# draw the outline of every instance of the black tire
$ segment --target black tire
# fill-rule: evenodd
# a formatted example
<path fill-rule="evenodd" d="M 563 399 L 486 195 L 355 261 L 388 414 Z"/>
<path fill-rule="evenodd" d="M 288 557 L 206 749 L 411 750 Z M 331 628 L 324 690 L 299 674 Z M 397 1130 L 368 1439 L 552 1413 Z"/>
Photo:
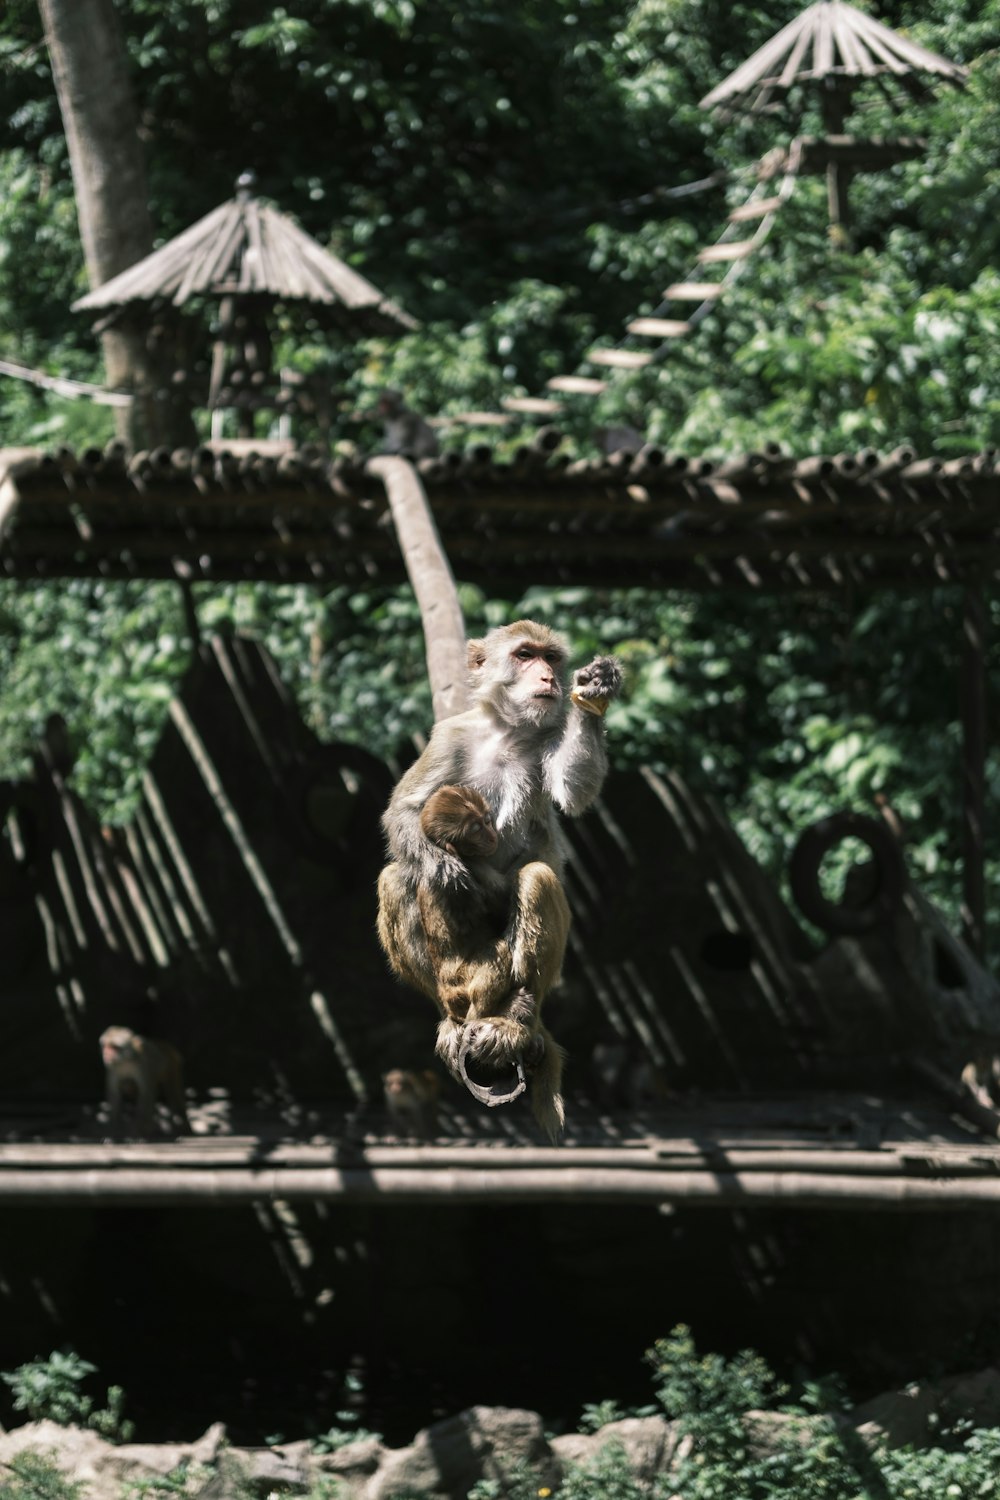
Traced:
<path fill-rule="evenodd" d="M 887 920 L 900 902 L 905 884 L 905 870 L 901 847 L 892 832 L 882 820 L 851 812 L 840 812 L 821 819 L 803 832 L 796 844 L 789 862 L 789 879 L 794 898 L 802 914 L 823 931 L 835 935 L 859 934 L 872 930 Z M 831 901 L 823 894 L 820 883 L 820 868 L 826 853 L 848 837 L 858 838 L 870 850 L 875 868 L 874 888 L 862 903 L 846 905 Z"/>

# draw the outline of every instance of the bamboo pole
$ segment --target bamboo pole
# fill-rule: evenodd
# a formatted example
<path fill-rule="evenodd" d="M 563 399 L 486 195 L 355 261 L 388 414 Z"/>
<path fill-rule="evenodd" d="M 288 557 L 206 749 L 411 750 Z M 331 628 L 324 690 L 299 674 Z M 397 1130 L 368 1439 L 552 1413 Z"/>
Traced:
<path fill-rule="evenodd" d="M 813 1149 L 806 1147 L 701 1147 L 696 1142 L 612 1147 L 571 1146 L 549 1147 L 490 1145 L 388 1145 L 340 1146 L 334 1140 L 327 1144 L 279 1143 L 266 1147 L 270 1166 L 291 1172 L 316 1168 L 363 1171 L 400 1170 L 428 1173 L 449 1170 L 485 1169 L 500 1174 L 540 1169 L 691 1173 L 719 1172 L 894 1177 L 984 1176 L 1000 1167 L 1000 1151 L 985 1142 L 951 1149 L 918 1143 L 877 1150 Z M 262 1142 L 254 1137 L 186 1137 L 174 1142 L 62 1143 L 0 1143 L 0 1170 L 118 1171 L 143 1169 L 152 1176 L 179 1166 L 192 1173 L 253 1166 L 261 1158 Z"/>
<path fill-rule="evenodd" d="M 183 1206 L 195 1203 L 229 1205 L 275 1199 L 335 1200 L 383 1204 L 558 1201 L 674 1203 L 692 1207 L 923 1211 L 996 1208 L 1000 1201 L 1000 1180 L 993 1174 L 979 1178 L 873 1177 L 795 1172 L 694 1172 L 561 1168 L 392 1170 L 330 1167 L 307 1169 L 169 1169 L 160 1171 L 126 1168 L 0 1170 L 0 1204 L 38 1203 Z"/>

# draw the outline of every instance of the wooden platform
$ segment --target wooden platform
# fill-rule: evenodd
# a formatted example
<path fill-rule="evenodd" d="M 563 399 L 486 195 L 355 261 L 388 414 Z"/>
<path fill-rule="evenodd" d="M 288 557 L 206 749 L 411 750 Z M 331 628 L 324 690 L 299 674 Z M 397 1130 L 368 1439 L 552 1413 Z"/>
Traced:
<path fill-rule="evenodd" d="M 452 1205 L 457 1201 L 511 1203 L 549 1199 L 579 1203 L 643 1201 L 665 1207 L 859 1208 L 918 1211 L 1000 1205 L 1000 1144 L 933 1099 L 811 1093 L 799 1096 L 686 1098 L 649 1114 L 610 1117 L 587 1105 L 571 1104 L 566 1141 L 558 1147 L 539 1145 L 526 1117 L 510 1109 L 490 1112 L 448 1108 L 440 1137 L 426 1144 L 392 1137 L 381 1114 L 302 1112 L 292 1120 L 233 1111 L 230 1133 L 219 1133 L 220 1118 L 195 1111 L 196 1135 L 184 1139 L 113 1144 L 103 1140 L 97 1112 L 48 1111 L 0 1118 L 0 1203 L 185 1206 L 293 1199 Z"/>

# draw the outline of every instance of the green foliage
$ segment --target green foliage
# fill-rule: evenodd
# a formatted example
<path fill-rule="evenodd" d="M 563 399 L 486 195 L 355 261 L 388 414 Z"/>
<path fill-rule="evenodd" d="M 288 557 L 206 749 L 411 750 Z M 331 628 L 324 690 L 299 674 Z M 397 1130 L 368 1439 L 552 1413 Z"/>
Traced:
<path fill-rule="evenodd" d="M 13 1393 L 15 1410 L 24 1411 L 32 1422 L 47 1419 L 61 1425 L 88 1426 L 110 1442 L 128 1442 L 134 1432 L 134 1424 L 123 1418 L 124 1391 L 116 1385 L 108 1387 L 105 1408 L 95 1410 L 93 1398 L 83 1393 L 81 1386 L 87 1377 L 96 1373 L 96 1367 L 71 1350 L 52 1352 L 47 1358 L 24 1363 L 12 1371 L 1 1371 L 0 1376 Z"/>
<path fill-rule="evenodd" d="M 541 1484 L 537 1472 L 523 1460 L 516 1460 L 511 1463 L 503 1478 L 483 1479 L 474 1484 L 467 1494 L 466 1500 L 540 1500 L 544 1500 L 553 1493 L 551 1489 Z"/>
<path fill-rule="evenodd" d="M 360 1398 L 363 1389 L 362 1380 L 355 1373 L 348 1371 L 342 1383 L 341 1398 L 346 1404 L 335 1413 L 335 1422 L 326 1431 L 312 1438 L 312 1448 L 317 1454 L 336 1451 L 353 1443 L 371 1439 L 381 1441 L 382 1434 L 361 1426 L 359 1412 L 348 1404 L 351 1398 Z"/>
<path fill-rule="evenodd" d="M 83 1489 L 83 1483 L 69 1480 L 48 1457 L 36 1452 L 28 1451 L 13 1458 L 9 1464 L 0 1466 L 0 1500 L 79 1500 Z"/>
<path fill-rule="evenodd" d="M 702 95 L 802 8 L 801 0 L 759 6 L 727 0 L 511 0 L 505 6 L 420 0 L 118 0 L 142 122 L 157 232 L 172 236 L 232 193 L 237 174 L 252 165 L 261 191 L 423 320 L 405 339 L 333 345 L 316 330 L 278 330 L 281 361 L 325 374 L 357 418 L 339 432 L 367 447 L 379 433 L 369 414 L 380 386 L 399 386 L 427 413 L 496 407 L 503 393 L 539 393 L 549 375 L 573 369 L 593 339 L 619 340 L 626 319 L 654 308 L 751 188 L 758 156 L 796 131 L 820 129 L 814 101 L 796 96 L 782 116 L 727 122 L 698 108 Z M 1000 0 L 885 0 L 878 17 L 926 46 L 971 65 L 969 87 L 908 104 L 897 121 L 874 92 L 852 123 L 860 133 L 926 136 L 927 156 L 851 182 L 853 254 L 830 242 L 822 180 L 801 178 L 767 243 L 693 338 L 676 342 L 664 363 L 614 378 L 599 401 L 570 400 L 559 419 L 570 455 L 592 453 L 594 424 L 627 420 L 670 449 L 719 457 L 774 441 L 796 454 L 912 444 L 929 457 L 1000 444 Z M 752 853 L 779 877 L 801 828 L 836 807 L 870 811 L 875 794 L 888 797 L 908 827 L 907 859 L 929 895 L 956 914 L 960 831 L 956 653 L 960 626 L 957 591 L 861 598 L 843 586 L 821 598 L 751 599 L 543 588 L 526 575 L 522 600 L 498 601 L 463 587 L 470 629 L 531 610 L 570 630 L 578 653 L 615 648 L 629 664 L 628 693 L 606 720 L 615 762 L 675 769 L 722 800 Z M 78 753 L 72 784 L 108 823 L 127 819 L 190 648 L 175 587 L 76 582 L 0 585 L 0 776 L 20 775 L 46 714 L 63 712 Z M 85 286 L 69 163 L 35 0 L 9 0 L 0 18 L 0 357 L 83 379 L 101 379 L 95 336 L 68 308 Z M 196 586 L 203 629 L 249 629 L 266 641 L 316 733 L 360 742 L 388 756 L 431 723 L 418 612 L 409 591 Z M 0 377 L 1 442 L 100 444 L 111 434 L 110 411 Z M 455 427 L 442 433 L 451 448 L 488 436 L 503 452 L 524 434 Z M 990 689 L 1000 688 L 1000 606 L 992 606 Z M 1000 794 L 1000 751 L 989 750 L 989 795 Z"/>
<path fill-rule="evenodd" d="M 558 1492 L 559 1500 L 640 1500 L 647 1491 L 639 1486 L 632 1475 L 626 1452 L 620 1442 L 611 1440 L 600 1449 L 593 1459 L 586 1463 L 572 1466 Z"/>

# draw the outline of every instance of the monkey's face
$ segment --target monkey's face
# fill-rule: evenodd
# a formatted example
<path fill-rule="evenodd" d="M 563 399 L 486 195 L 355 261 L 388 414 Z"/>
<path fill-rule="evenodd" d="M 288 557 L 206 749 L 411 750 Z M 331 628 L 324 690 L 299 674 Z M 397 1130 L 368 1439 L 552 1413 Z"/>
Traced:
<path fill-rule="evenodd" d="M 558 723 L 563 713 L 563 671 L 565 658 L 561 648 L 543 634 L 515 633 L 497 632 L 498 638 L 487 642 L 488 649 L 483 664 L 478 670 L 482 696 L 489 699 L 507 722 L 542 728 Z"/>
<path fill-rule="evenodd" d="M 464 851 L 466 856 L 485 858 L 493 854 L 498 846 L 498 836 L 491 813 L 484 804 L 482 812 L 471 816 L 462 828 L 455 843 L 460 854 Z"/>
<path fill-rule="evenodd" d="M 134 1050 L 131 1031 L 124 1027 L 109 1027 L 102 1034 L 99 1040 L 102 1059 L 105 1067 L 111 1067 L 121 1063 L 134 1055 Z"/>

